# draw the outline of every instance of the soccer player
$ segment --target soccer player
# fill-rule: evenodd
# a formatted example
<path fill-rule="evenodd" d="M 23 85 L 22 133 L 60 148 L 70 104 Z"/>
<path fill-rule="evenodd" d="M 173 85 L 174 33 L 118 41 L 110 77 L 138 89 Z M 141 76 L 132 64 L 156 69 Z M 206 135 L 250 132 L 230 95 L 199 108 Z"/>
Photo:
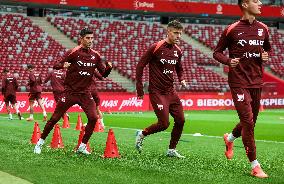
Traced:
<path fill-rule="evenodd" d="M 95 103 L 92 97 L 90 92 L 90 88 L 94 74 L 95 70 L 97 69 L 103 77 L 107 77 L 111 71 L 112 67 L 110 62 L 106 63 L 106 67 L 102 62 L 99 53 L 92 49 L 94 37 L 93 35 L 93 31 L 87 28 L 85 28 L 80 31 L 80 45 L 69 51 L 65 55 L 61 60 L 54 65 L 54 68 L 57 69 L 68 68 L 66 73 L 66 77 L 64 83 L 65 89 L 65 93 L 63 98 L 59 101 L 53 114 L 49 121 L 46 124 L 42 134 L 34 149 L 34 153 L 39 154 L 41 153 L 41 149 L 45 139 L 63 114 L 72 106 L 76 104 L 80 105 L 86 114 L 88 119 L 88 122 L 85 129 L 85 133 L 77 151 L 77 153 L 90 154 L 86 149 L 86 145 L 92 134 L 94 129 L 95 124 L 97 120 Z"/>
<path fill-rule="evenodd" d="M 61 98 L 63 97 L 64 91 L 64 85 L 65 73 L 63 71 L 54 69 L 52 72 L 50 72 L 44 81 L 44 83 L 48 83 L 46 82 L 51 81 L 51 84 L 54 97 L 56 103 L 58 103 Z"/>
<path fill-rule="evenodd" d="M 45 80 L 44 79 L 44 83 L 48 83 L 46 82 L 51 81 L 52 90 L 53 90 L 54 99 L 56 103 L 56 105 L 59 101 L 64 95 L 64 85 L 65 73 L 63 71 L 59 70 L 53 69 L 53 71 L 49 73 Z M 62 117 L 63 119 L 65 114 L 69 119 L 69 116 L 66 112 Z"/>
<path fill-rule="evenodd" d="M 18 88 L 18 83 L 16 78 L 10 73 L 8 69 L 4 69 L 3 72 L 4 75 L 2 81 L 2 93 L 4 97 L 4 100 L 9 117 L 10 121 L 11 120 L 13 119 L 10 107 L 10 103 L 16 111 L 17 114 L 19 119 L 21 120 L 22 118 L 21 113 L 18 108 L 17 106 L 16 93 L 16 92 Z"/>
<path fill-rule="evenodd" d="M 176 72 L 179 80 L 184 87 L 187 85 L 183 77 L 183 70 L 181 60 L 182 54 L 181 50 L 177 45 L 181 36 L 183 28 L 180 22 L 175 20 L 168 23 L 167 28 L 167 38 L 152 45 L 142 57 L 136 68 L 136 85 L 137 95 L 139 99 L 143 99 L 144 94 L 142 81 L 143 71 L 147 64 L 149 64 L 149 95 L 151 103 L 158 120 L 158 122 L 144 129 L 143 131 L 139 130 L 136 133 L 136 148 L 140 153 L 142 150 L 142 144 L 145 137 L 158 132 L 166 130 L 169 126 L 169 112 L 174 119 L 174 126 L 171 134 L 171 138 L 168 151 L 166 155 L 170 157 L 186 158 L 177 152 L 176 147 L 181 136 L 185 120 L 182 105 L 173 85 L 174 79 L 174 72 Z"/>
<path fill-rule="evenodd" d="M 230 134 L 224 134 L 224 141 L 226 146 L 225 155 L 228 159 L 233 159 L 233 141 L 237 138 L 241 136 L 247 156 L 251 164 L 251 175 L 260 178 L 265 178 L 269 176 L 265 173 L 264 173 L 256 157 L 256 148 L 254 136 L 254 129 L 259 111 L 262 87 L 263 83 L 263 63 L 267 62 L 269 57 L 268 53 L 271 49 L 271 46 L 269 42 L 269 36 L 268 27 L 263 23 L 256 20 L 256 16 L 261 13 L 260 9 L 262 4 L 259 0 L 238 0 L 238 4 L 242 11 L 243 15 L 240 20 L 228 26 L 224 31 L 214 51 L 213 57 L 219 62 L 229 66 L 229 71 L 228 80 L 232 96 L 240 121 Z M 227 47 L 229 51 L 229 57 L 225 56 L 223 52 Z"/>
<path fill-rule="evenodd" d="M 43 104 L 41 95 L 42 89 L 42 77 L 39 71 L 35 71 L 35 69 L 34 65 L 30 64 L 28 64 L 27 67 L 30 73 L 29 74 L 29 80 L 28 84 L 30 87 L 29 99 L 30 113 L 30 117 L 26 119 L 28 120 L 26 121 L 32 121 L 34 120 L 33 116 L 34 110 L 34 104 L 35 100 L 37 101 L 43 112 L 43 117 L 44 115 L 43 121 L 45 121 L 47 120 L 47 116 L 44 105 Z"/>

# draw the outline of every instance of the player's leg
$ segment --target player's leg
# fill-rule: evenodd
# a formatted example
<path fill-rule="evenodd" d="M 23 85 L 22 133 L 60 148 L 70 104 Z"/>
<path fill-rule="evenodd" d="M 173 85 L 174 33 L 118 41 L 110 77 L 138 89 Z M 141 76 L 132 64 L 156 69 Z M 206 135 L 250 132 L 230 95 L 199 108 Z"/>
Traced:
<path fill-rule="evenodd" d="M 223 135 L 223 139 L 226 146 L 226 149 L 225 154 L 227 158 L 228 159 L 232 159 L 233 157 L 234 152 L 233 151 L 234 143 L 233 143 L 237 138 L 241 136 L 242 128 L 242 126 L 240 122 L 234 127 L 234 128 L 232 132 L 230 133 L 226 133 Z"/>
<path fill-rule="evenodd" d="M 256 158 L 256 149 L 254 137 L 254 130 L 255 124 L 254 120 L 253 107 L 251 106 L 253 94 L 254 89 L 248 89 L 234 88 L 234 93 L 237 94 L 233 96 L 234 104 L 239 116 L 242 127 L 242 139 L 246 152 L 248 158 L 251 164 L 252 168 L 252 175 L 258 177 L 262 177 L 260 178 L 267 177 L 267 176 L 262 170 Z"/>
<path fill-rule="evenodd" d="M 170 105 L 169 107 L 169 111 L 171 115 L 174 119 L 174 124 L 173 129 L 171 133 L 171 138 L 168 152 L 167 153 L 168 156 L 181 158 L 185 158 L 185 157 L 179 154 L 176 150 L 176 146 L 178 143 L 182 133 L 184 125 L 185 120 L 184 115 L 183 108 L 179 98 L 177 94 L 175 93 L 170 95 L 169 94 L 169 99 L 171 99 Z"/>
<path fill-rule="evenodd" d="M 261 94 L 262 89 L 260 88 L 256 88 L 254 89 L 250 89 L 251 99 L 252 97 L 251 105 L 253 114 L 253 118 L 254 126 L 255 127 L 256 122 L 258 115 L 260 106 Z M 261 178 L 265 178 L 269 176 L 265 173 L 263 171 L 257 159 L 256 159 L 252 161 L 251 160 L 251 164 L 252 170 L 251 175 L 254 176 Z M 255 144 L 254 147 L 256 148 Z"/>
<path fill-rule="evenodd" d="M 58 103 L 52 116 L 47 122 L 41 135 L 41 137 L 37 143 L 34 149 L 34 153 L 39 154 L 41 153 L 41 148 L 46 138 L 49 134 L 51 130 L 52 130 L 54 126 L 60 119 L 63 114 L 73 105 L 78 103 L 77 98 L 75 98 L 71 95 L 65 97 Z"/>
<path fill-rule="evenodd" d="M 158 122 L 153 124 L 146 128 L 142 131 L 137 131 L 136 134 L 136 145 L 135 143 L 136 149 L 141 153 L 143 141 L 145 137 L 146 136 L 162 131 L 166 130 L 169 126 L 169 101 L 167 98 L 168 96 L 166 95 L 150 94 L 150 100 L 153 108 L 158 120 Z"/>
<path fill-rule="evenodd" d="M 34 113 L 34 102 L 35 98 L 34 94 L 30 94 L 29 101 L 30 115 L 30 117 L 25 120 L 29 121 L 33 121 L 34 119 L 33 115 Z"/>
<path fill-rule="evenodd" d="M 4 101 L 5 101 L 6 108 L 8 115 L 9 120 L 12 120 L 13 119 L 10 107 L 10 102 L 7 97 L 6 99 L 5 97 Z"/>
<path fill-rule="evenodd" d="M 97 121 L 97 117 L 96 110 L 95 112 L 96 107 L 95 103 L 91 95 L 91 94 L 87 95 L 80 95 L 79 98 L 80 103 L 79 104 L 82 108 L 83 110 L 86 114 L 88 121 L 88 122 L 85 129 L 85 133 L 79 146 L 77 152 L 80 153 L 87 154 L 91 154 L 87 151 L 87 147 L 86 147 L 89 140 L 93 133 L 94 128 Z"/>
<path fill-rule="evenodd" d="M 16 113 L 18 116 L 19 120 L 22 120 L 22 116 L 21 113 L 18 108 L 17 103 L 16 96 L 13 96 L 12 101 L 11 99 L 11 103 L 13 107 L 16 111 Z"/>
<path fill-rule="evenodd" d="M 254 124 L 256 123 L 259 112 L 260 106 L 261 95 L 262 89 L 260 88 L 254 88 L 256 89 L 251 89 L 250 93 L 251 95 L 252 100 L 251 105 L 253 113 L 253 118 Z"/>
<path fill-rule="evenodd" d="M 42 110 L 44 118 L 43 117 L 43 121 L 47 121 L 47 114 L 42 100 L 41 93 L 37 93 L 36 96 L 37 94 L 36 99 L 39 105 Z"/>
<path fill-rule="evenodd" d="M 226 147 L 225 151 L 225 155 L 228 160 L 232 159 L 234 154 L 233 150 L 234 144 L 234 140 L 241 136 L 242 130 L 242 125 L 240 121 L 234 128 L 232 132 L 230 133 L 226 133 L 223 135 L 223 139 Z M 238 98 L 238 94 L 242 94 L 237 92 L 240 92 L 234 88 L 231 88 L 231 94 L 234 101 L 234 97 L 236 101 L 240 100 Z M 241 95 L 240 98 L 242 98 Z"/>
<path fill-rule="evenodd" d="M 155 113 L 158 119 L 158 122 L 154 124 L 151 125 L 143 130 L 143 135 L 146 136 L 159 132 L 166 130 L 169 126 L 169 100 L 167 95 L 163 95 L 151 94 L 150 96 L 150 100 Z"/>
<path fill-rule="evenodd" d="M 58 92 L 54 91 L 53 93 L 54 99 L 56 103 L 56 106 L 57 104 L 64 96 L 64 92 Z M 69 120 L 69 114 L 68 116 L 67 112 L 63 114 L 62 119 L 64 119 L 65 114 L 68 118 Z"/>

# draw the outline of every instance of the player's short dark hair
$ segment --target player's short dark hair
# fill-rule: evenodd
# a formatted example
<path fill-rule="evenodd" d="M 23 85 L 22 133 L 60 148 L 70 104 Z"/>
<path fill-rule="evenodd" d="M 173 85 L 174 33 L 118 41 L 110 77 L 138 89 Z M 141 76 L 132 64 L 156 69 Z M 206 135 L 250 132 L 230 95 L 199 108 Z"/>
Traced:
<path fill-rule="evenodd" d="M 9 71 L 9 69 L 5 68 L 3 69 L 3 73 L 8 73 Z"/>
<path fill-rule="evenodd" d="M 240 8 L 241 10 L 242 8 L 242 4 L 244 0 L 238 0 L 238 5 Z"/>
<path fill-rule="evenodd" d="M 33 69 L 34 67 L 35 66 L 31 64 L 27 64 L 27 68 L 29 69 Z"/>
<path fill-rule="evenodd" d="M 177 20 L 172 20 L 174 21 L 170 21 L 167 26 L 169 29 L 169 27 L 174 28 L 179 30 L 184 28 L 183 27 L 181 23 Z"/>
<path fill-rule="evenodd" d="M 80 36 L 83 37 L 88 34 L 93 34 L 93 30 L 92 30 L 88 28 L 83 28 L 80 32 Z"/>

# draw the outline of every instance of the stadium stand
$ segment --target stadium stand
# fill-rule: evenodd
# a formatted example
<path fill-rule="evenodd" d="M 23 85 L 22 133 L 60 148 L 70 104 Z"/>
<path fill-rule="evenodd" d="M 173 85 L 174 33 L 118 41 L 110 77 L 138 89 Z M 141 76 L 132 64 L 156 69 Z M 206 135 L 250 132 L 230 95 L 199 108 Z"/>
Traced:
<path fill-rule="evenodd" d="M 113 62 L 115 68 L 123 75 L 134 81 L 135 81 L 135 68 L 139 60 L 142 55 L 150 45 L 158 41 L 164 37 L 166 30 L 158 24 L 156 23 L 133 21 L 124 21 L 101 19 L 96 19 L 54 16 L 56 17 L 48 17 L 47 20 L 70 38 L 76 42 L 78 40 L 77 36 L 80 29 L 89 25 L 95 30 L 95 49 L 99 50 L 106 57 L 105 59 Z M 176 82 L 176 87 L 178 91 L 227 91 L 228 87 L 226 79 L 215 73 L 212 70 L 206 69 L 202 66 L 218 66 L 219 64 L 197 50 L 192 48 L 190 45 L 182 41 L 180 45 L 184 55 L 183 60 L 185 71 L 185 79 L 190 83 L 188 89 L 181 89 Z M 143 81 L 148 81 L 149 75 L 143 75 Z"/>
<path fill-rule="evenodd" d="M 0 23 L 1 37 L 0 41 L 1 47 L 0 53 L 2 61 L 2 63 L 0 66 L 0 71 L 7 67 L 18 77 L 19 85 L 20 85 L 19 90 L 22 91 L 27 91 L 26 85 L 28 78 L 28 73 L 26 69 L 28 63 L 35 65 L 37 70 L 41 71 L 44 79 L 48 73 L 48 72 L 52 70 L 53 63 L 65 53 L 66 49 L 46 33 L 37 26 L 33 24 L 31 20 L 24 15 L 18 14 L 0 14 Z M 98 81 L 97 83 L 99 91 L 127 91 L 118 84 L 109 79 L 103 81 Z M 51 85 L 44 85 L 44 91 L 51 91 Z"/>
<path fill-rule="evenodd" d="M 208 47 L 212 49 L 214 49 L 218 42 L 219 38 L 226 26 L 216 25 L 206 25 L 190 24 L 185 28 L 185 32 L 190 36 L 194 38 Z M 270 33 L 272 45 L 272 49 L 270 61 L 269 62 L 266 66 L 270 68 L 273 73 L 282 78 L 284 78 L 284 52 L 280 52 L 284 50 L 284 34 L 280 32 L 275 28 L 270 28 Z"/>

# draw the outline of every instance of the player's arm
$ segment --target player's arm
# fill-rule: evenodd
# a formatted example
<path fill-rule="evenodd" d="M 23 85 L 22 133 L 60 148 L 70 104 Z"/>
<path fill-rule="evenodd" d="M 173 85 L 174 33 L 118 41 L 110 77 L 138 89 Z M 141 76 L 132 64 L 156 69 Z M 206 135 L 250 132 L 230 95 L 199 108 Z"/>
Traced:
<path fill-rule="evenodd" d="M 6 86 L 6 81 L 4 77 L 2 80 L 2 89 L 1 90 L 3 96 L 5 94 Z"/>
<path fill-rule="evenodd" d="M 268 29 L 264 29 L 266 30 L 266 33 L 263 45 L 263 50 L 261 54 L 261 57 L 263 62 L 267 62 L 269 58 L 269 53 L 271 50 L 271 45 L 269 41 L 269 33 Z"/>
<path fill-rule="evenodd" d="M 180 55 L 180 58 L 179 56 L 178 61 L 175 67 L 175 68 L 179 81 L 183 87 L 186 87 L 186 81 L 184 79 L 184 73 L 182 64 L 181 59 L 182 55 Z"/>
<path fill-rule="evenodd" d="M 53 67 L 55 69 L 59 70 L 64 68 L 68 68 L 70 65 L 72 61 L 73 55 L 74 57 L 74 51 L 72 54 L 72 50 L 70 50 L 66 52 L 63 57 L 56 61 Z"/>
<path fill-rule="evenodd" d="M 103 63 L 99 54 L 97 53 L 95 54 L 98 56 L 97 69 L 99 74 L 104 78 L 109 77 L 107 76 L 111 73 L 112 67 L 112 63 L 110 62 L 106 62 L 105 65 Z"/>
<path fill-rule="evenodd" d="M 44 83 L 46 83 L 51 79 L 51 75 L 52 75 L 50 72 L 44 81 Z"/>
<path fill-rule="evenodd" d="M 94 80 L 95 82 L 96 78 L 100 80 L 103 80 L 103 76 L 96 70 L 95 69 L 94 75 L 92 80 Z"/>
<path fill-rule="evenodd" d="M 240 58 L 230 58 L 226 56 L 223 52 L 228 46 L 229 44 L 228 35 L 227 37 L 227 32 L 228 28 L 226 29 L 225 29 L 221 36 L 221 37 L 215 49 L 214 48 L 213 58 L 219 62 L 225 65 L 228 65 L 232 67 L 236 67 L 238 65 L 239 61 Z"/>
<path fill-rule="evenodd" d="M 97 77 L 98 77 L 99 79 L 101 74 L 101 77 L 105 78 L 109 76 L 108 75 L 111 73 L 112 67 L 112 63 L 110 62 L 106 62 L 105 65 L 102 63 L 101 58 L 100 56 L 98 62 L 97 67 L 97 71 L 99 72 L 95 73 L 97 72 L 95 71 L 94 75 L 97 75 Z M 98 75 L 97 74 L 100 74 Z"/>
<path fill-rule="evenodd" d="M 30 73 L 29 76 L 29 80 L 28 85 L 33 85 L 36 81 L 35 75 L 32 73 Z"/>
<path fill-rule="evenodd" d="M 156 45 L 157 44 L 155 44 L 147 50 L 141 58 L 136 67 L 136 88 L 137 96 L 139 99 L 143 99 L 144 94 L 143 87 L 142 78 L 144 69 L 150 61 L 151 60 L 153 56 L 153 52 Z"/>
<path fill-rule="evenodd" d="M 15 90 L 17 90 L 19 85 L 18 84 L 17 80 L 18 79 L 14 78 L 14 86 Z"/>
<path fill-rule="evenodd" d="M 40 74 L 38 79 L 38 83 L 41 84 L 43 83 L 43 80 L 41 79 L 43 79 L 41 74 Z"/>

